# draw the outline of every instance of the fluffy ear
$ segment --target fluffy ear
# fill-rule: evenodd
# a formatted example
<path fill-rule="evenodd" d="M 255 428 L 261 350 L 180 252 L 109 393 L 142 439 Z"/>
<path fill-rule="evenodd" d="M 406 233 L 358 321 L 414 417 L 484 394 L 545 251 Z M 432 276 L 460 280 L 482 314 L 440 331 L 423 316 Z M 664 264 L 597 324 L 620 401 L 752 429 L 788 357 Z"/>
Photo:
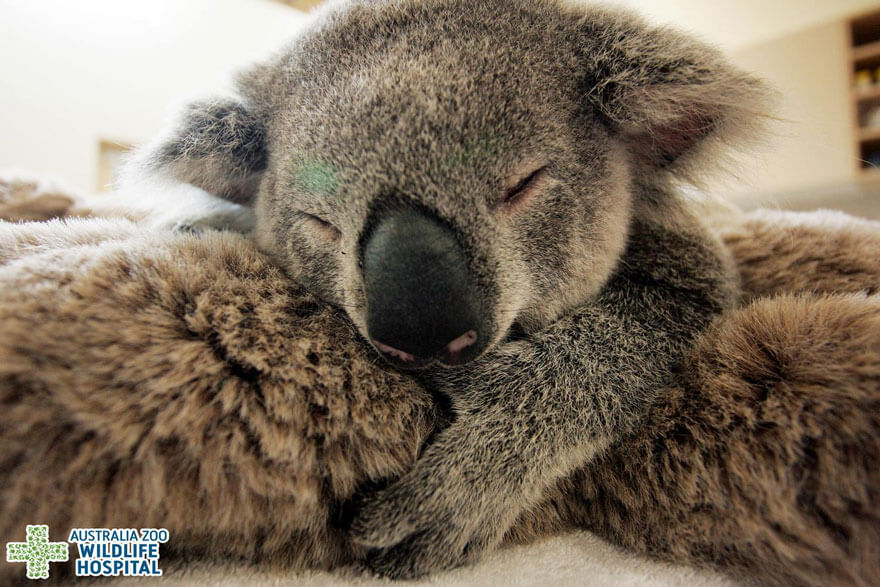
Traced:
<path fill-rule="evenodd" d="M 172 126 L 171 131 L 136 157 L 133 163 L 136 173 L 162 176 L 198 187 L 213 195 L 241 204 L 250 204 L 256 195 L 262 174 L 267 164 L 267 152 L 265 128 L 256 116 L 239 100 L 231 97 L 194 102 L 186 106 L 176 122 Z"/>
<path fill-rule="evenodd" d="M 636 158 L 650 169 L 685 171 L 694 163 L 699 163 L 711 145 L 734 143 L 753 138 L 766 118 L 772 94 L 762 81 L 732 66 L 719 51 L 694 39 L 665 28 L 648 26 L 640 17 L 599 9 L 582 20 L 583 55 L 588 73 L 586 84 L 588 98 L 609 124 L 624 136 Z"/>

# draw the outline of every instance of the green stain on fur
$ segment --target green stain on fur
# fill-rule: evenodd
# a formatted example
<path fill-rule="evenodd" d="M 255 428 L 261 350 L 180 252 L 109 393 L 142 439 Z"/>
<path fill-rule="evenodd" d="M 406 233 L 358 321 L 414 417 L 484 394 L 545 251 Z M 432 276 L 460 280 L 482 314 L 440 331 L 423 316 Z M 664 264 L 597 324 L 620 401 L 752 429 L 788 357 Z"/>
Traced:
<path fill-rule="evenodd" d="M 294 168 L 292 172 L 293 183 L 311 194 L 323 196 L 330 196 L 334 194 L 339 186 L 338 173 L 335 167 L 327 163 L 317 160 L 308 160 L 301 163 Z"/>

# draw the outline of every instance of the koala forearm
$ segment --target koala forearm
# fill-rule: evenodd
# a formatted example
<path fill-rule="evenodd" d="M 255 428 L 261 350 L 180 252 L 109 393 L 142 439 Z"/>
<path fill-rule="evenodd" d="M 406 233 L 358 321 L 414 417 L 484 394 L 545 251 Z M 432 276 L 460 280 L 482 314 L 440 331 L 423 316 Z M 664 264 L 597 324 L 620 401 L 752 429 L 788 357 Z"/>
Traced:
<path fill-rule="evenodd" d="M 497 472 L 496 484 L 515 479 L 525 484 L 543 486 L 567 473 L 636 425 L 655 394 L 669 381 L 684 350 L 713 317 L 732 302 L 735 289 L 720 249 L 699 230 L 691 238 L 653 226 L 637 225 L 618 271 L 595 300 L 528 339 L 503 346 L 463 372 L 449 372 L 442 386 L 448 390 L 474 445 L 471 460 Z"/>

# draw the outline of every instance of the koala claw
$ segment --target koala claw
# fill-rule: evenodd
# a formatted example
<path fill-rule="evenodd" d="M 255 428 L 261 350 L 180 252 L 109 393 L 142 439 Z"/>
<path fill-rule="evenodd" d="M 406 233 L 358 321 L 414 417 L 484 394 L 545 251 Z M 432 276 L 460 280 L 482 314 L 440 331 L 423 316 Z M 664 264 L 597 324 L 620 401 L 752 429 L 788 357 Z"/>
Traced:
<path fill-rule="evenodd" d="M 398 485 L 393 486 L 367 501 L 362 505 L 359 513 L 351 528 L 351 533 L 355 542 L 374 549 L 383 549 L 395 546 L 410 536 L 416 531 L 415 522 L 405 510 L 407 501 L 399 494 Z"/>
<path fill-rule="evenodd" d="M 362 505 L 350 529 L 353 541 L 370 548 L 364 563 L 374 573 L 391 578 L 413 578 L 459 566 L 474 558 L 497 540 L 503 533 L 503 515 L 493 507 L 484 505 L 494 500 L 480 499 L 480 491 L 465 482 L 460 468 L 435 444 L 428 449 L 414 469 L 395 483 L 366 500 Z"/>
<path fill-rule="evenodd" d="M 371 572 L 380 576 L 393 579 L 416 579 L 432 573 L 456 567 L 466 562 L 471 550 L 467 545 L 461 548 L 444 542 L 444 533 L 437 531 L 428 531 L 410 537 L 393 547 L 382 549 L 372 549 L 367 555 L 364 565 Z"/>

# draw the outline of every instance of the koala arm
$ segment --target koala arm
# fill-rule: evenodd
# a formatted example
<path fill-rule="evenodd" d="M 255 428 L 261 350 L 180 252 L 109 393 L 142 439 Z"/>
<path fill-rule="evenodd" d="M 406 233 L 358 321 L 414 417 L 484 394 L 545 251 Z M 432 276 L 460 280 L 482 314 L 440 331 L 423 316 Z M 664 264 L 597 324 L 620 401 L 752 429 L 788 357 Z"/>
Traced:
<path fill-rule="evenodd" d="M 372 548 L 367 564 L 382 575 L 412 577 L 459 564 L 498 544 L 521 513 L 539 500 L 547 488 L 588 461 L 637 424 L 651 402 L 670 379 L 685 349 L 712 318 L 735 300 L 735 280 L 720 246 L 694 222 L 685 230 L 673 230 L 659 223 L 637 222 L 633 225 L 628 247 L 615 274 L 593 301 L 524 340 L 503 344 L 466 368 L 432 372 L 433 384 L 451 397 L 455 419 L 424 452 L 412 471 L 364 503 L 352 527 L 354 540 Z"/>

